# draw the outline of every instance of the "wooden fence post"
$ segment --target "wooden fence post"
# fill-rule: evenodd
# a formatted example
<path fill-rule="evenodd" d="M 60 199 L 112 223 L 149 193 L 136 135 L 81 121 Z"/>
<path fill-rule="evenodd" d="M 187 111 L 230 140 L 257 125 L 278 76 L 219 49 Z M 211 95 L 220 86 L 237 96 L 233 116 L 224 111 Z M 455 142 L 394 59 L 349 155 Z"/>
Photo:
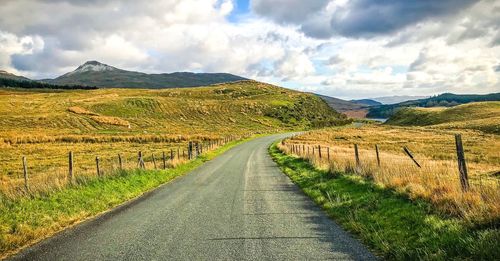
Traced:
<path fill-rule="evenodd" d="M 381 164 L 380 164 L 379 149 L 378 145 L 376 144 L 375 143 L 375 148 L 376 152 L 377 164 L 379 168 Z"/>
<path fill-rule="evenodd" d="M 138 154 L 138 167 L 144 169 L 145 169 L 145 164 L 143 158 L 142 151 L 139 151 Z"/>
<path fill-rule="evenodd" d="M 166 169 L 166 155 L 164 151 L 162 153 L 163 167 L 163 169 Z"/>
<path fill-rule="evenodd" d="M 180 149 L 178 146 L 177 151 L 177 158 L 180 159 Z"/>
<path fill-rule="evenodd" d="M 96 156 L 96 166 L 97 176 L 100 177 L 101 175 L 99 163 L 100 159 L 99 161 L 99 156 Z"/>
<path fill-rule="evenodd" d="M 118 154 L 119 168 L 121 170 L 123 170 L 123 165 L 122 158 L 120 154 Z"/>
<path fill-rule="evenodd" d="M 468 176 L 465 157 L 464 152 L 461 136 L 461 134 L 455 134 L 455 139 L 457 154 L 458 165 L 462 190 L 462 191 L 466 192 L 469 188 Z"/>
<path fill-rule="evenodd" d="M 192 141 L 189 141 L 188 146 L 188 159 L 191 160 L 193 155 L 192 156 L 193 152 L 192 154 L 193 145 Z"/>
<path fill-rule="evenodd" d="M 403 148 L 404 151 L 412 160 L 420 169 L 421 167 L 421 166 L 415 159 L 413 155 L 410 151 L 405 145 Z"/>
<path fill-rule="evenodd" d="M 25 188 L 28 193 L 29 190 L 28 173 L 27 166 L 27 161 L 25 156 L 22 157 L 23 166 L 23 170 L 24 178 Z"/>
<path fill-rule="evenodd" d="M 302 148 L 302 154 L 305 154 L 305 146 L 303 143 Z"/>
<path fill-rule="evenodd" d="M 71 184 L 73 181 L 73 153 L 71 150 L 69 153 L 68 159 L 69 167 L 68 176 L 68 180 Z"/>
<path fill-rule="evenodd" d="M 330 147 L 327 147 L 327 158 L 330 163 Z"/>
<path fill-rule="evenodd" d="M 174 152 L 172 148 L 170 151 L 170 160 L 173 161 L 174 159 Z"/>
<path fill-rule="evenodd" d="M 154 169 L 158 168 L 157 167 L 156 162 L 154 155 L 154 153 L 152 153 L 152 158 Z"/>
<path fill-rule="evenodd" d="M 356 144 L 354 144 L 355 158 L 357 168 L 358 167 L 360 166 L 360 160 L 359 156 L 358 145 Z"/>
<path fill-rule="evenodd" d="M 321 145 L 318 145 L 318 153 L 320 160 L 322 158 L 321 147 Z"/>

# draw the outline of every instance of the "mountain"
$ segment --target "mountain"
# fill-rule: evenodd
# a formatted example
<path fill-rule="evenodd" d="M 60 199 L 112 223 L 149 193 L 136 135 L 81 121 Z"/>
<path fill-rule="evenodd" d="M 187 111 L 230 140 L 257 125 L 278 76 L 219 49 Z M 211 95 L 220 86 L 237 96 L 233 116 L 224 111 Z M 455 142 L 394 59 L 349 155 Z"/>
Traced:
<path fill-rule="evenodd" d="M 66 85 L 84 85 L 95 86 L 103 88 L 110 87 L 137 88 L 160 88 L 183 87 L 192 87 L 246 80 L 246 78 L 226 73 L 202 73 L 180 72 L 156 74 L 148 74 L 139 72 L 123 70 L 118 68 L 95 61 L 89 61 L 79 66 L 76 70 L 53 79 L 43 80 L 48 83 Z"/>
<path fill-rule="evenodd" d="M 412 100 L 415 100 L 429 98 L 429 96 L 387 96 L 383 97 L 372 98 L 370 99 L 379 102 L 383 104 L 394 104 Z"/>
<path fill-rule="evenodd" d="M 468 94 L 464 95 L 460 95 L 449 93 L 445 93 L 443 94 L 424 99 L 413 100 L 395 104 L 375 106 L 369 108 L 369 113 L 368 111 L 367 117 L 379 118 L 388 118 L 395 114 L 399 109 L 407 107 L 450 107 L 455 106 L 460 104 L 464 104 L 473 102 L 492 101 L 500 101 L 500 93 L 495 93 L 482 95 Z"/>
<path fill-rule="evenodd" d="M 360 99 L 356 100 L 352 100 L 350 101 L 358 104 L 361 104 L 369 106 L 373 106 L 382 105 L 382 103 L 371 99 Z"/>
<path fill-rule="evenodd" d="M 0 70 L 0 78 L 2 79 L 17 80 L 28 81 L 31 80 L 25 77 L 16 75 L 3 70 Z"/>
<path fill-rule="evenodd" d="M 325 101 L 329 106 L 335 110 L 344 114 L 350 117 L 357 118 L 363 118 L 367 115 L 369 105 L 368 105 L 361 103 L 350 101 L 340 99 L 328 96 L 316 94 L 319 97 Z"/>

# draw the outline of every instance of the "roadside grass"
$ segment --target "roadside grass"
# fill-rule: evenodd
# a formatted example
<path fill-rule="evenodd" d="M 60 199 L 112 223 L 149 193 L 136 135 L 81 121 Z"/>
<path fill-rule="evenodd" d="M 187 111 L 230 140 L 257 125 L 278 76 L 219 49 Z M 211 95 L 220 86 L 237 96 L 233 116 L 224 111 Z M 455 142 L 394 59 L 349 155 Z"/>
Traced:
<path fill-rule="evenodd" d="M 306 160 L 284 154 L 274 143 L 269 150 L 271 155 L 286 175 L 333 218 L 342 226 L 353 233 L 377 253 L 387 259 L 400 260 L 500 260 L 500 230 L 496 228 L 476 226 L 462 219 L 441 214 L 434 211 L 432 205 L 422 200 L 410 200 L 406 195 L 399 193 L 394 190 L 377 186 L 368 179 L 355 175 L 350 175 L 343 172 L 332 172 L 317 169 Z"/>
<path fill-rule="evenodd" d="M 50 236 L 68 227 L 79 223 L 84 220 L 95 216 L 156 188 L 200 166 L 205 162 L 214 158 L 218 155 L 239 144 L 252 139 L 233 141 L 212 151 L 208 151 L 194 160 L 178 164 L 175 168 L 163 170 L 143 170 L 117 171 L 111 175 L 100 178 L 79 178 L 74 185 L 45 193 L 38 193 L 31 196 L 12 199 L 0 196 L 0 259 L 5 257 L 23 248 Z"/>
<path fill-rule="evenodd" d="M 499 152 L 500 140 L 497 135 L 481 133 L 477 131 L 463 130 L 446 131 L 416 127 L 404 127 L 384 126 L 367 124 L 359 127 L 328 128 L 309 131 L 286 140 L 286 145 L 277 145 L 288 154 L 293 154 L 307 159 L 320 169 L 328 169 L 332 172 L 353 172 L 371 179 L 375 183 L 395 190 L 406 195 L 411 199 L 424 199 L 431 203 L 435 211 L 460 218 L 479 225 L 500 224 L 500 189 L 499 169 L 500 156 Z M 454 139 L 454 133 L 462 133 L 465 150 L 470 188 L 467 192 L 463 192 L 460 184 Z M 407 146 L 421 167 L 417 167 L 401 148 Z M 354 144 L 358 145 L 360 164 L 355 161 Z M 375 147 L 379 148 L 380 164 L 378 164 Z M 318 146 L 321 147 L 323 157 L 319 157 Z"/>

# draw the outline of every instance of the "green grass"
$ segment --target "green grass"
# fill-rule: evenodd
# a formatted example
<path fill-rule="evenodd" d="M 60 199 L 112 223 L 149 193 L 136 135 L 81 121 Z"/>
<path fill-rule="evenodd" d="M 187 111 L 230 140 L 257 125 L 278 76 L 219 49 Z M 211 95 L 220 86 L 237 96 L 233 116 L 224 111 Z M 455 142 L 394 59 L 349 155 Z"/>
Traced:
<path fill-rule="evenodd" d="M 67 227 L 94 216 L 113 208 L 159 186 L 200 166 L 205 162 L 212 159 L 232 147 L 248 140 L 233 141 L 213 151 L 207 152 L 196 159 L 180 165 L 174 169 L 160 170 L 141 170 L 125 171 L 101 178 L 89 180 L 82 179 L 78 180 L 77 184 L 60 190 L 44 194 L 36 194 L 30 198 L 26 197 L 13 200 L 0 197 L 0 258 L 4 257 L 12 252 L 45 238 Z"/>
<path fill-rule="evenodd" d="M 415 107 L 403 108 L 399 110 L 392 116 L 388 119 L 386 123 L 391 125 L 408 126 L 425 126 L 434 125 L 441 128 L 450 128 L 473 129 L 495 134 L 500 134 L 500 102 L 478 102 L 476 103 L 472 103 L 460 105 L 448 108 L 441 107 L 435 108 L 417 108 Z"/>
<path fill-rule="evenodd" d="M 358 176 L 341 173 L 330 173 L 324 170 L 318 170 L 305 160 L 283 154 L 274 144 L 269 150 L 273 158 L 284 172 L 310 197 L 343 227 L 354 234 L 377 253 L 387 259 L 400 260 L 500 260 L 500 230 L 493 228 L 485 228 L 475 227 L 457 218 L 447 217 L 434 213 L 430 204 L 424 201 L 411 201 L 403 195 L 398 194 L 391 190 L 378 187 L 371 182 Z"/>

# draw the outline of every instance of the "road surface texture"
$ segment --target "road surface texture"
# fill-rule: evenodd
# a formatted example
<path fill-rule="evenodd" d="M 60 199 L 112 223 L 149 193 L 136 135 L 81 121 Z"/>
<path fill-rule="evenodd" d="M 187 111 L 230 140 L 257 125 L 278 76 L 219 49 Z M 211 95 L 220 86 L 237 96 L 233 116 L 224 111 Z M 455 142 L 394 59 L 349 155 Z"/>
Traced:
<path fill-rule="evenodd" d="M 313 259 L 348 260 L 371 260 L 376 259 L 365 247 L 346 233 L 306 196 L 281 171 L 268 155 L 267 148 L 274 141 L 286 136 L 275 135 L 256 139 L 235 147 L 190 173 L 167 184 L 139 199 L 102 216 L 72 228 L 21 252 L 11 259 L 18 260 L 309 260 Z"/>

